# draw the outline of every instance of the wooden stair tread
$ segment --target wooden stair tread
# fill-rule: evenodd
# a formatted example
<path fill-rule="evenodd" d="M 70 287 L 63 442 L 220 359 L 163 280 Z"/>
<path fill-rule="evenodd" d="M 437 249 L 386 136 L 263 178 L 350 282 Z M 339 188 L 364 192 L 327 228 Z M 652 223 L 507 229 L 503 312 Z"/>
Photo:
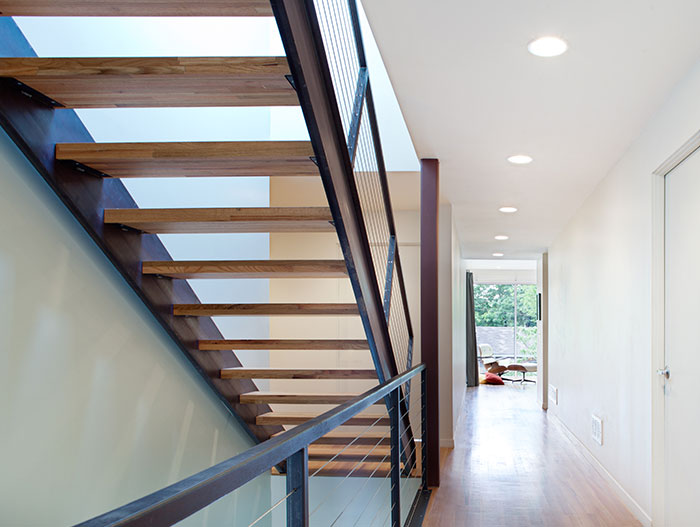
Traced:
<path fill-rule="evenodd" d="M 302 350 L 306 351 L 327 350 L 369 350 L 369 345 L 367 340 L 361 339 L 228 339 L 224 340 L 199 340 L 199 350 L 206 351 L 247 350 Z"/>
<path fill-rule="evenodd" d="M 340 445 L 340 446 L 352 444 L 352 446 L 373 445 L 390 445 L 390 436 L 384 430 L 366 430 L 360 437 L 341 431 L 330 432 L 313 443 L 313 445 Z"/>
<path fill-rule="evenodd" d="M 256 425 L 297 425 L 302 424 L 318 416 L 318 413 L 305 413 L 270 412 L 256 416 Z M 351 418 L 342 425 L 344 426 L 387 426 L 391 423 L 386 413 L 382 415 L 374 415 L 360 414 Z"/>
<path fill-rule="evenodd" d="M 351 434 L 342 430 L 336 430 L 328 433 L 311 444 L 308 448 L 323 447 L 336 448 L 340 449 L 347 445 L 351 448 L 372 447 L 376 445 L 380 448 L 384 446 L 390 447 L 390 433 L 385 429 L 380 430 L 370 429 L 362 432 L 360 436 Z M 273 438 L 285 432 L 280 432 L 272 435 Z"/>
<path fill-rule="evenodd" d="M 202 279 L 241 278 L 245 279 L 258 278 L 342 278 L 347 277 L 347 268 L 344 260 L 250 260 L 248 261 L 183 261 L 143 262 L 141 271 L 145 274 L 152 274 L 181 279 Z"/>
<path fill-rule="evenodd" d="M 329 207 L 260 207 L 258 208 L 189 208 L 167 209 L 105 209 L 104 214 L 104 223 L 122 225 L 148 233 L 158 234 L 165 233 L 243 233 L 266 232 L 333 232 L 332 218 Z"/>
<path fill-rule="evenodd" d="M 310 141 L 228 141 L 224 142 L 164 142 L 142 143 L 60 143 L 56 145 L 55 156 L 57 160 L 78 162 L 105 176 L 122 178 L 135 177 L 224 177 L 237 176 L 318 175 L 318 168 L 311 159 L 314 155 Z"/>
<path fill-rule="evenodd" d="M 353 460 L 347 461 L 334 460 L 329 462 L 325 460 L 313 460 L 309 459 L 309 476 L 320 477 L 354 477 L 367 478 L 371 477 L 376 478 L 384 478 L 388 476 L 390 469 L 390 462 L 370 461 L 369 460 L 359 463 Z M 419 473 L 416 469 L 411 471 L 411 477 L 418 477 Z M 272 475 L 282 475 L 274 468 L 270 471 Z M 406 476 L 402 474 L 402 479 Z"/>
<path fill-rule="evenodd" d="M 270 0 L 200 0 L 196 2 L 176 0 L 69 0 L 65 1 L 51 0 L 0 0 L 0 15 L 5 16 L 217 16 L 273 16 Z"/>
<path fill-rule="evenodd" d="M 0 77 L 12 77 L 68 108 L 169 107 L 261 106 L 291 106 L 299 104 L 297 95 L 285 76 L 290 74 L 286 57 L 177 57 L 111 58 L 13 58 L 0 58 Z"/>
<path fill-rule="evenodd" d="M 290 393 L 268 392 L 256 391 L 248 393 L 241 394 L 239 401 L 242 404 L 322 404 L 337 405 L 343 403 L 361 394 L 317 393 Z M 384 405 L 384 401 L 380 400 L 374 405 Z"/>
<path fill-rule="evenodd" d="M 365 456 L 379 456 L 382 458 L 390 453 L 390 445 L 381 444 L 379 445 L 352 445 L 348 446 L 340 445 L 333 445 L 311 444 L 308 448 L 309 458 L 320 459 L 331 459 L 337 456 L 336 460 L 343 456 L 359 456 L 358 460 Z"/>
<path fill-rule="evenodd" d="M 356 304 L 308 303 L 267 303 L 265 304 L 177 304 L 173 306 L 173 315 L 178 316 L 203 316 L 207 317 L 218 316 L 355 316 L 360 314 Z"/>
<path fill-rule="evenodd" d="M 385 461 L 388 462 L 390 458 L 388 453 L 379 453 L 375 452 L 369 453 L 348 453 L 344 452 L 333 456 L 334 455 L 318 454 L 313 454 L 309 453 L 309 461 L 328 461 L 333 460 L 332 462 L 338 461 L 339 462 L 346 462 L 350 461 L 355 462 L 381 462 Z"/>
<path fill-rule="evenodd" d="M 271 368 L 244 368 L 238 367 L 221 369 L 220 376 L 223 379 L 234 379 L 238 378 L 259 379 L 364 379 L 377 380 L 376 371 L 371 369 L 352 369 L 348 368 L 322 369 Z"/>

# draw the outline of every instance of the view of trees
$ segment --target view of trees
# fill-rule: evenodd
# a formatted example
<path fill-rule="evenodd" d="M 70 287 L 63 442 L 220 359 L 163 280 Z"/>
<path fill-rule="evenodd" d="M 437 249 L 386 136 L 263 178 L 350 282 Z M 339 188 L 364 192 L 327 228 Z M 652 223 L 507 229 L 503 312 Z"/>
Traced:
<path fill-rule="evenodd" d="M 519 356 L 528 359 L 536 358 L 537 340 L 537 291 L 535 285 L 523 284 L 475 284 L 474 291 L 476 327 L 493 327 L 514 328 L 516 316 L 515 302 L 517 293 L 517 325 L 515 336 Z"/>
<path fill-rule="evenodd" d="M 516 287 L 518 298 L 517 322 L 519 327 L 536 327 L 537 319 L 537 293 L 535 285 L 493 284 L 475 284 L 474 293 L 476 325 L 490 327 L 513 327 L 515 317 L 514 304 Z"/>

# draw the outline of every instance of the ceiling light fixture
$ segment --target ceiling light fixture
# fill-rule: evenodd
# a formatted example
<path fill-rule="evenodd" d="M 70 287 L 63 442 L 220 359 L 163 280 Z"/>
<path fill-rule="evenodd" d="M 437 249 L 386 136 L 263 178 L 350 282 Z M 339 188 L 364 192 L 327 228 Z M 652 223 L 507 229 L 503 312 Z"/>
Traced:
<path fill-rule="evenodd" d="M 503 213 L 509 214 L 517 212 L 519 210 L 515 207 L 511 206 L 503 206 L 505 207 L 500 207 L 498 210 Z"/>
<path fill-rule="evenodd" d="M 495 240 L 504 241 L 509 239 L 509 236 L 505 235 L 498 235 L 494 236 L 494 238 Z"/>
<path fill-rule="evenodd" d="M 496 252 L 492 253 L 492 256 L 495 257 L 503 257 L 504 255 L 504 253 L 499 252 Z"/>
<path fill-rule="evenodd" d="M 515 154 L 517 155 L 512 155 L 507 158 L 507 161 L 513 164 L 520 165 L 525 165 L 530 163 L 534 160 L 531 156 L 523 154 Z"/>
<path fill-rule="evenodd" d="M 528 51 L 535 56 L 547 58 L 554 57 L 561 55 L 568 50 L 568 44 L 563 39 L 553 36 L 543 36 L 530 42 L 527 47 Z"/>

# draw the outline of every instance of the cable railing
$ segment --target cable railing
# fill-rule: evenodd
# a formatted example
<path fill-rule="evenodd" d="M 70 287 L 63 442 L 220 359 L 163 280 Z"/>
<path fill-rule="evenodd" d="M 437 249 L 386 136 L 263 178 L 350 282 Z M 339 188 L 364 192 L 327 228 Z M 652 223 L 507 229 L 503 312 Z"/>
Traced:
<path fill-rule="evenodd" d="M 208 511 L 274 468 L 283 475 L 284 487 L 276 488 L 269 505 L 251 515 L 248 504 L 243 515 L 234 511 L 228 516 L 233 525 L 286 525 L 290 527 L 326 526 L 407 526 L 418 499 L 426 496 L 426 429 L 425 365 L 412 366 L 413 335 L 385 167 L 355 0 L 272 0 L 272 5 L 306 123 L 359 310 L 380 385 L 323 414 L 255 446 L 241 454 L 115 510 L 81 524 L 86 527 L 109 526 L 169 526 Z M 350 426 L 346 422 L 379 402 L 383 402 L 384 411 L 364 427 Z M 337 449 L 330 455 L 318 453 L 318 446 L 328 444 L 329 433 L 342 428 L 344 442 L 335 437 L 332 443 Z M 421 380 L 420 397 L 409 389 L 412 381 L 420 372 Z"/>
<path fill-rule="evenodd" d="M 339 238 L 342 247 L 380 381 L 410 369 L 412 362 L 413 334 L 399 255 L 399 251 L 377 119 L 375 110 L 356 0 L 273 0 L 272 5 L 305 117 Z"/>
<path fill-rule="evenodd" d="M 245 525 L 285 525 L 289 527 L 328 526 L 384 526 L 399 527 L 410 524 L 418 497 L 426 490 L 425 366 L 420 364 L 407 371 L 323 414 L 253 447 L 245 452 L 126 505 L 82 523 L 77 527 L 133 527 L 140 526 L 161 527 L 173 525 L 199 513 L 277 467 L 283 465 L 285 485 L 281 495 L 272 497 L 269 507 L 257 512 Z M 385 416 L 378 416 L 376 421 L 364 427 L 339 449 L 335 456 L 315 468 L 310 468 L 310 451 L 330 433 L 344 427 L 349 420 L 382 400 L 386 402 L 389 425 L 381 425 Z M 402 414 L 402 398 L 406 397 L 404 388 L 418 375 L 421 380 L 421 405 L 411 405 L 412 410 Z M 403 451 L 400 422 L 408 418 L 420 432 L 423 440 L 411 442 L 411 451 Z M 333 463 L 345 463 L 342 473 L 330 478 L 323 473 Z M 250 503 L 242 503 L 238 506 L 250 517 Z M 239 525 L 232 516 L 226 524 Z"/>

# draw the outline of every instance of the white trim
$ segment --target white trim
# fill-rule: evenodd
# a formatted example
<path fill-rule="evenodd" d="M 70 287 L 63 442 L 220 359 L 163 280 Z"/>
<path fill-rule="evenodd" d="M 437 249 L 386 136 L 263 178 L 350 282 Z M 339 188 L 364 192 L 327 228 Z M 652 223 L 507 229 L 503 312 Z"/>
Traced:
<path fill-rule="evenodd" d="M 440 448 L 445 448 L 454 449 L 455 445 L 454 440 L 454 438 L 441 438 L 440 441 Z"/>
<path fill-rule="evenodd" d="M 658 176 L 665 176 L 675 168 L 695 151 L 700 147 L 700 130 L 682 145 L 672 154 L 658 167 L 653 171 L 653 175 Z"/>
<path fill-rule="evenodd" d="M 538 352 L 538 396 L 543 410 L 548 410 L 549 404 L 549 367 L 548 354 L 549 350 L 548 345 L 549 341 L 548 336 L 549 327 L 548 320 L 548 308 L 549 292 L 548 253 L 546 252 L 541 255 L 539 262 L 541 283 L 539 285 L 541 296 L 541 319 L 537 325 L 540 335 L 538 338 L 541 342 L 541 348 Z"/>
<path fill-rule="evenodd" d="M 665 509 L 665 408 L 664 379 L 655 373 L 657 369 L 664 367 L 665 361 L 665 174 L 652 175 L 652 246 L 651 269 L 651 359 L 650 364 L 651 388 L 651 488 L 653 524 L 659 526 L 664 525 Z"/>
<path fill-rule="evenodd" d="M 698 131 L 669 156 L 652 174 L 652 244 L 651 267 L 652 306 L 651 317 L 651 359 L 652 391 L 651 395 L 652 413 L 651 429 L 652 451 L 651 467 L 652 471 L 652 516 L 654 525 L 661 526 L 665 524 L 665 498 L 666 486 L 665 463 L 666 458 L 665 435 L 665 407 L 664 380 L 655 373 L 657 369 L 665 367 L 665 177 L 674 169 L 700 148 L 700 131 Z"/>
<path fill-rule="evenodd" d="M 684 143 L 672 154 L 651 173 L 656 176 L 664 176 L 683 162 L 694 152 L 700 147 L 700 129 L 693 136 Z"/>
<path fill-rule="evenodd" d="M 596 470 L 610 485 L 624 504 L 637 519 L 641 522 L 644 527 L 652 527 L 652 519 L 647 513 L 600 462 L 595 456 L 571 431 L 557 415 L 549 413 L 548 418 L 560 427 L 569 440 L 573 442 L 575 446 L 579 447 L 579 450 L 583 455 L 593 466 Z"/>

